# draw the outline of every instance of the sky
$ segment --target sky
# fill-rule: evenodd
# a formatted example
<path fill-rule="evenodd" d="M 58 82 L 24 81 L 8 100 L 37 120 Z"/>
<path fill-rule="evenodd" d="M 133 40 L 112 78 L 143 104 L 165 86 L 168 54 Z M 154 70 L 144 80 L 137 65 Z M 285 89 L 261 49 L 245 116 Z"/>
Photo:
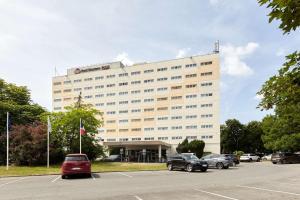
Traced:
<path fill-rule="evenodd" d="M 121 60 L 129 65 L 136 62 L 148 62 L 178 58 L 186 56 L 206 54 L 212 52 L 216 40 L 220 40 L 221 72 L 221 124 L 228 119 L 235 118 L 244 123 L 254 120 L 261 120 L 268 112 L 263 112 L 256 108 L 261 98 L 256 94 L 260 89 L 262 85 L 270 76 L 274 75 L 285 60 L 285 55 L 294 51 L 300 46 L 300 37 L 299 30 L 286 35 L 278 28 L 279 22 L 275 21 L 269 24 L 267 15 L 270 10 L 264 6 L 260 7 L 256 0 L 243 1 L 239 0 L 132 0 L 89 0 L 85 1 L 75 0 L 50 0 L 46 1 L 32 0 L 0 0 L 0 77 L 8 82 L 26 86 L 30 89 L 33 101 L 51 110 L 51 82 L 56 70 L 59 75 L 65 75 L 67 68 Z"/>

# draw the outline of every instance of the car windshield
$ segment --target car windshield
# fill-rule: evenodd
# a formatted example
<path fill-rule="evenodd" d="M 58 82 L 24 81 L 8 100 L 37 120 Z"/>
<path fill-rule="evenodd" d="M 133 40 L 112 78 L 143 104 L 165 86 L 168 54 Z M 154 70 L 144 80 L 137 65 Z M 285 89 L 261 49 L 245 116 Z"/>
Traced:
<path fill-rule="evenodd" d="M 183 157 L 187 160 L 195 160 L 200 159 L 196 156 L 191 154 L 192 155 L 183 155 Z"/>
<path fill-rule="evenodd" d="M 85 156 L 67 156 L 65 159 L 65 161 L 88 161 L 87 157 Z"/>

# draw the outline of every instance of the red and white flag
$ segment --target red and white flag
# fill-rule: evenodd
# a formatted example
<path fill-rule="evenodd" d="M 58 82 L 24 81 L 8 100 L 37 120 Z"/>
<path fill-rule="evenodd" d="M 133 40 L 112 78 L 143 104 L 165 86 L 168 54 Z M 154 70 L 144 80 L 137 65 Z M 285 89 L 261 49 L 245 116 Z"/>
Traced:
<path fill-rule="evenodd" d="M 80 130 L 80 134 L 83 135 L 86 133 L 85 129 L 82 123 L 81 122 Z"/>

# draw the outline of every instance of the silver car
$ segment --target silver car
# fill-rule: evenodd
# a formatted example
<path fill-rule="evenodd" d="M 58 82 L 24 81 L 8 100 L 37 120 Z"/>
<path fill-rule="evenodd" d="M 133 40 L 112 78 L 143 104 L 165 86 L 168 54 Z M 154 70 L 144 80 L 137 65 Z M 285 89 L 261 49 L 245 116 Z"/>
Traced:
<path fill-rule="evenodd" d="M 207 162 L 208 163 L 208 167 L 211 168 L 224 169 L 228 169 L 230 165 L 232 165 L 233 164 L 231 159 L 223 155 L 215 154 L 209 154 L 209 155 L 202 157 L 201 160 L 203 160 Z"/>

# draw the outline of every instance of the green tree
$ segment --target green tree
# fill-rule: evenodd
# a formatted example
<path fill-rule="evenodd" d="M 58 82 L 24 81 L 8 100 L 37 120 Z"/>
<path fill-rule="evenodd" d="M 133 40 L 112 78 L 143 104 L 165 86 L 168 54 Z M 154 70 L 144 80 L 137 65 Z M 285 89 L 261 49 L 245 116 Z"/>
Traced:
<path fill-rule="evenodd" d="M 176 149 L 178 153 L 187 153 L 189 149 L 189 142 L 187 138 L 185 138 L 182 143 L 179 143 Z"/>
<path fill-rule="evenodd" d="M 237 119 L 228 119 L 225 123 L 225 125 L 222 125 L 221 128 L 221 152 L 224 153 L 231 153 L 235 151 L 236 150 L 242 150 L 244 140 L 245 132 L 245 126 L 238 121 Z"/>
<path fill-rule="evenodd" d="M 246 152 L 265 152 L 266 150 L 264 147 L 264 145 L 262 139 L 263 134 L 262 123 L 258 121 L 250 121 L 245 127 L 245 137 L 243 140 L 243 145 L 244 143 L 242 150 Z"/>
<path fill-rule="evenodd" d="M 263 97 L 258 107 L 263 110 L 274 109 L 275 113 L 274 115 L 268 116 L 263 119 L 263 129 L 264 133 L 263 140 L 265 147 L 274 151 L 280 150 L 291 151 L 296 151 L 300 150 L 300 76 L 300 52 L 294 52 L 294 53 L 286 57 L 287 60 L 279 71 L 278 75 L 273 76 L 263 85 L 261 90 L 257 93 Z"/>
<path fill-rule="evenodd" d="M 284 31 L 284 33 L 288 33 L 292 30 L 296 30 L 297 28 L 300 24 L 300 1 L 298 0 L 258 0 L 259 4 L 261 5 L 265 5 L 268 7 L 266 8 L 271 8 L 271 12 L 268 14 L 269 18 L 269 23 L 271 23 L 274 19 L 282 21 L 278 27 Z"/>
<path fill-rule="evenodd" d="M 65 112 L 52 113 L 51 117 L 52 127 L 51 140 L 57 141 L 61 144 L 61 148 L 63 148 L 66 153 L 79 153 L 79 132 L 80 118 L 82 119 L 82 123 L 87 133 L 81 136 L 82 140 L 82 152 L 87 154 L 90 159 L 93 159 L 103 154 L 102 146 L 98 144 L 98 141 L 95 137 L 97 132 L 97 128 L 101 126 L 103 122 L 102 119 L 102 113 L 88 105 L 81 104 L 80 106 L 71 106 L 67 107 Z M 44 121 L 46 121 L 46 116 L 44 116 Z M 101 120 L 97 119 L 100 118 Z"/>
<path fill-rule="evenodd" d="M 190 143 L 187 138 L 185 139 L 184 139 L 182 143 L 179 143 L 178 147 L 176 149 L 178 153 L 195 153 L 200 159 L 203 155 L 203 152 L 205 145 L 204 141 L 200 140 L 192 140 Z"/>
<path fill-rule="evenodd" d="M 30 94 L 29 90 L 24 86 L 17 86 L 14 84 L 8 83 L 1 79 L 0 80 L 0 164 L 6 163 L 6 113 L 9 112 L 10 114 L 10 120 L 12 125 L 31 124 L 39 119 L 41 114 L 46 110 L 37 104 L 35 104 L 31 101 Z"/>

